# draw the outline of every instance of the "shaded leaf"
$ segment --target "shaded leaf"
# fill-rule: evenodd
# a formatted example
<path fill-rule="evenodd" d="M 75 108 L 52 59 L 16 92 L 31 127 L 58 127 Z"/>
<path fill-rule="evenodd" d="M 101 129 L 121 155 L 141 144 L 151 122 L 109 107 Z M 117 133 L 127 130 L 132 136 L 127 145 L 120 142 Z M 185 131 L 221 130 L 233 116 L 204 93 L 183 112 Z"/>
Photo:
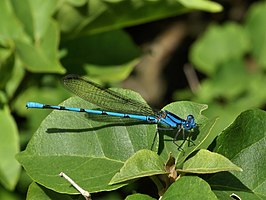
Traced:
<path fill-rule="evenodd" d="M 85 8 L 88 15 L 84 17 L 84 11 L 77 8 L 72 7 L 66 4 L 58 12 L 58 20 L 60 24 L 64 31 L 71 32 L 72 36 L 75 31 L 78 35 L 80 32 L 85 33 L 93 34 L 103 32 L 135 25 L 144 23 L 155 20 L 177 15 L 186 12 L 190 11 L 192 9 L 199 9 L 213 12 L 217 12 L 221 10 L 221 6 L 215 2 L 203 1 L 191 1 L 188 3 L 185 1 L 165 1 L 161 0 L 149 1 L 110 1 L 103 0 L 99 1 L 89 1 L 87 6 Z"/>
<path fill-rule="evenodd" d="M 214 193 L 212 191 L 210 187 L 207 182 L 200 178 L 195 176 L 184 176 L 179 179 L 170 186 L 161 199 L 162 200 L 182 199 L 183 200 L 201 199 L 208 200 L 218 200 Z"/>
<path fill-rule="evenodd" d="M 231 173 L 227 172 L 220 172 L 211 177 L 208 181 L 208 182 L 211 186 L 213 191 L 219 199 L 225 199 L 232 200 L 231 195 L 236 195 L 242 199 L 247 199 L 258 200 L 265 199 L 265 197 L 263 194 L 255 193 L 244 185 L 238 178 Z"/>
<path fill-rule="evenodd" d="M 128 196 L 127 196 L 125 200 L 155 200 L 155 199 L 147 195 L 141 194 L 133 194 Z"/>
<path fill-rule="evenodd" d="M 27 194 L 27 200 L 72 200 L 73 198 L 69 195 L 64 194 L 60 194 L 48 189 L 33 182 L 29 187 Z"/>
<path fill-rule="evenodd" d="M 19 151 L 19 145 L 18 132 L 16 124 L 7 107 L 8 106 L 3 106 L 0 110 L 0 131 L 1 129 L 0 139 L 0 181 L 3 186 L 7 189 L 12 191 L 15 187 L 17 183 L 19 177 L 20 171 L 20 166 L 18 162 L 16 161 L 15 156 Z"/>
<path fill-rule="evenodd" d="M 7 200 L 18 200 L 18 198 L 17 194 L 13 193 L 15 192 L 8 191 L 1 187 L 0 190 L 0 199 Z"/>
<path fill-rule="evenodd" d="M 84 72 L 94 79 L 99 79 L 103 81 L 117 81 L 125 79 L 133 69 L 138 62 L 139 61 L 140 51 L 137 46 L 133 43 L 132 39 L 122 30 L 116 30 L 95 35 L 89 36 L 88 35 L 70 40 L 64 43 L 62 46 L 68 53 L 66 57 L 62 59 L 62 63 L 68 68 L 68 71 L 77 74 L 83 74 Z"/>
<path fill-rule="evenodd" d="M 262 199 L 266 197 L 265 188 L 265 184 L 266 170 L 265 172 L 266 161 L 265 157 L 266 151 L 265 147 L 266 143 L 266 120 L 266 112 L 258 109 L 254 109 L 252 110 L 248 110 L 240 114 L 233 123 L 218 137 L 217 141 L 217 145 L 215 151 L 225 156 L 243 169 L 243 172 L 231 172 L 243 185 L 254 193 L 258 197 Z M 214 176 L 211 180 L 212 180 L 212 184 L 219 182 L 219 178 Z M 220 185 L 220 188 L 227 190 L 227 185 Z M 247 191 L 249 196 L 251 191 L 240 189 L 240 191 L 244 193 Z M 239 191 L 232 189 L 237 195 Z M 239 188 L 238 184 L 233 187 L 235 188 Z"/>
<path fill-rule="evenodd" d="M 2 91 L 5 87 L 10 78 L 13 71 L 14 65 L 14 52 L 8 51 L 10 50 L 1 49 L 0 52 L 0 89 L 2 89 Z"/>

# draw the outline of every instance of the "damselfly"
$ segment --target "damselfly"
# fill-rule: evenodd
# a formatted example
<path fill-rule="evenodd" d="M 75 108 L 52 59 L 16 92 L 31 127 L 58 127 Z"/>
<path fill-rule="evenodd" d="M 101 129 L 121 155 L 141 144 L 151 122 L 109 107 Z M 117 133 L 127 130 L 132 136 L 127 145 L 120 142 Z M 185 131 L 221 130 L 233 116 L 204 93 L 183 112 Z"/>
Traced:
<path fill-rule="evenodd" d="M 92 103 L 98 106 L 104 110 L 69 107 L 44 104 L 35 102 L 27 102 L 25 107 L 29 108 L 52 109 L 87 113 L 92 116 L 93 115 L 102 115 L 115 117 L 122 118 L 126 118 L 138 120 L 146 123 L 153 124 L 157 124 L 163 129 L 168 129 L 172 130 L 177 129 L 177 133 L 180 131 L 181 130 L 185 130 L 189 131 L 196 127 L 196 123 L 193 115 L 188 115 L 186 119 L 182 119 L 173 113 L 166 110 L 162 110 L 157 112 L 153 110 L 150 106 L 142 102 L 126 97 L 126 96 L 112 90 L 103 88 L 103 87 L 84 78 L 77 75 L 68 75 L 63 78 L 63 82 L 66 87 L 70 91 L 83 99 Z M 174 143 L 177 138 L 177 134 L 176 135 L 173 139 Z"/>

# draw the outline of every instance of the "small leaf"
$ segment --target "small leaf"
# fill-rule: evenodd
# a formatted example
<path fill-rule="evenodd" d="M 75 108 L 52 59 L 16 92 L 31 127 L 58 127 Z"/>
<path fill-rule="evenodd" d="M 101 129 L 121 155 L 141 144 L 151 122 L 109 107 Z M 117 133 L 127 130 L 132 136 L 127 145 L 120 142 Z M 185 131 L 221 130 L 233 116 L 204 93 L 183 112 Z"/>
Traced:
<path fill-rule="evenodd" d="M 193 131 L 189 131 L 185 133 L 191 141 L 183 141 L 183 135 L 182 131 L 180 132 L 176 142 L 183 150 L 179 149 L 177 145 L 172 141 L 178 130 L 169 131 L 169 130 L 164 131 L 160 131 L 160 140 L 163 141 L 161 145 L 161 150 L 159 150 L 160 155 L 166 162 L 168 158 L 170 153 L 176 158 L 176 164 L 177 166 L 183 163 L 184 161 L 192 152 L 202 148 L 207 148 L 212 142 L 217 135 L 217 133 L 211 131 L 217 119 L 215 118 L 210 120 L 205 117 L 200 113 L 207 108 L 207 105 L 190 102 L 182 101 L 178 101 L 180 102 L 175 102 L 168 105 L 163 109 L 168 110 L 174 113 L 181 118 L 186 119 L 187 115 L 192 114 L 195 118 L 197 124 L 197 128 Z"/>
<path fill-rule="evenodd" d="M 110 184 L 114 184 L 127 181 L 134 179 L 143 177 L 156 175 L 160 174 L 164 174 L 166 173 L 163 160 L 154 152 L 149 150 L 141 150 L 137 152 L 126 161 L 123 166 L 118 173 L 116 173 L 114 177 L 111 179 Z"/>
<path fill-rule="evenodd" d="M 180 3 L 186 7 L 192 9 L 196 9 L 203 10 L 211 12 L 219 12 L 223 10 L 221 9 L 223 9 L 221 5 L 215 2 L 203 0 L 189 0 L 191 1 L 183 0 L 179 0 Z"/>
<path fill-rule="evenodd" d="M 161 199 L 162 200 L 182 199 L 183 200 L 201 199 L 208 200 L 218 200 L 214 193 L 212 191 L 210 187 L 207 182 L 200 178 L 195 176 L 184 176 L 179 179 L 170 186 Z"/>
<path fill-rule="evenodd" d="M 168 177 L 170 180 L 170 182 L 174 182 L 177 178 L 177 174 L 176 170 L 175 159 L 172 155 L 173 154 L 169 154 L 169 157 L 165 165 L 165 171 L 169 173 L 168 176 Z"/>
<path fill-rule="evenodd" d="M 234 23 L 228 23 L 222 26 L 213 25 L 209 28 L 205 34 L 194 44 L 191 52 L 190 57 L 192 61 L 199 70 L 209 75 L 214 74 L 217 70 L 220 65 L 232 59 L 242 58 L 242 56 L 246 54 L 250 47 L 248 41 L 247 35 L 246 35 L 244 30 L 241 26 Z"/>
<path fill-rule="evenodd" d="M 139 62 L 139 58 L 137 58 L 133 60 L 119 65 L 100 66 L 92 64 L 85 64 L 84 67 L 86 74 L 89 74 L 89 77 L 93 78 L 91 79 L 96 79 L 100 80 L 104 82 L 116 82 L 121 81 L 127 78 L 132 71 Z"/>
<path fill-rule="evenodd" d="M 215 173 L 223 171 L 243 171 L 239 167 L 234 164 L 228 159 L 220 154 L 214 153 L 204 149 L 201 149 L 192 157 L 185 162 L 182 169 L 177 169 L 178 172 L 183 173 L 195 173 L 202 174 Z"/>
<path fill-rule="evenodd" d="M 128 196 L 127 196 L 125 200 L 155 200 L 155 199 L 147 195 L 141 194 L 133 194 Z"/>

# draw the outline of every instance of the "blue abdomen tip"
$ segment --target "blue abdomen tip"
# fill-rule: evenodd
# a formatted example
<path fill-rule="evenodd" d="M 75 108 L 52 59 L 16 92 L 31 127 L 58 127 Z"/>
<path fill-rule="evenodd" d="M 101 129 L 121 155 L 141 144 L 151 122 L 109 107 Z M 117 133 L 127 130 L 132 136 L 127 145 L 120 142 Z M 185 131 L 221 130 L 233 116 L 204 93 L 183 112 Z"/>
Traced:
<path fill-rule="evenodd" d="M 43 104 L 35 102 L 27 102 L 26 105 L 27 108 L 43 108 Z"/>

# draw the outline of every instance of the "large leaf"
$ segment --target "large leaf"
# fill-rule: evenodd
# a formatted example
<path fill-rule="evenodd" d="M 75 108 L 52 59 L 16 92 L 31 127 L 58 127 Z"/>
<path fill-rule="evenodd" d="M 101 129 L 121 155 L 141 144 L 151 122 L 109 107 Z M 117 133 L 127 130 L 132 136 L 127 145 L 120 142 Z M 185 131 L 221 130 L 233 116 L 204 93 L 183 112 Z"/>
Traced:
<path fill-rule="evenodd" d="M 177 102 L 167 105 L 164 109 L 168 110 L 172 112 L 185 119 L 187 115 L 192 114 L 194 115 L 197 125 L 196 129 L 193 131 L 183 132 L 188 139 L 184 141 L 183 136 L 182 130 L 179 134 L 177 142 L 176 140 L 177 145 L 172 141 L 178 130 L 168 131 L 170 130 L 161 130 L 159 131 L 162 143 L 161 143 L 159 151 L 160 156 L 166 161 L 170 153 L 176 158 L 176 164 L 178 165 L 182 164 L 187 157 L 193 152 L 199 149 L 204 148 L 206 149 L 217 135 L 217 133 L 211 131 L 216 121 L 216 118 L 209 120 L 200 113 L 207 108 L 207 105 L 189 102 L 183 101 L 185 102 Z"/>
<path fill-rule="evenodd" d="M 1 132 L 0 137 L 0 181 L 2 185 L 6 188 L 10 190 L 14 189 L 18 180 L 20 171 L 20 166 L 18 162 L 17 162 L 15 158 L 15 154 L 17 154 L 19 150 L 19 145 L 18 132 L 17 127 L 13 118 L 10 113 L 9 108 L 8 110 L 7 106 L 3 106 L 0 110 L 0 128 Z"/>
<path fill-rule="evenodd" d="M 40 184 L 59 192 L 77 193 L 75 189 L 71 188 L 66 181 L 62 180 L 58 175 L 62 170 L 72 178 L 82 187 L 90 192 L 95 192 L 115 189 L 122 186 L 121 184 L 113 185 L 108 185 L 114 174 L 117 173 L 127 159 L 137 151 L 141 149 L 150 149 L 153 145 L 153 141 L 155 133 L 155 125 L 145 125 L 145 124 L 133 126 L 121 124 L 123 121 L 113 124 L 88 120 L 83 113 L 75 113 L 63 111 L 54 111 L 45 119 L 29 143 L 25 151 L 19 154 L 18 158 L 32 179 Z M 76 107 L 94 108 L 91 104 L 78 98 L 71 98 L 61 105 Z M 139 100 L 143 100 L 138 95 L 123 91 L 128 95 Z"/>
<path fill-rule="evenodd" d="M 100 0 L 98 1 L 88 1 L 87 5 L 81 9 L 78 7 L 74 7 L 66 2 L 58 12 L 57 18 L 63 31 L 73 34 L 74 30 L 77 34 L 81 32 L 91 33 L 97 33 L 125 27 L 139 24 L 176 15 L 189 11 L 192 9 L 199 9 L 214 12 L 219 12 L 223 8 L 218 4 L 214 2 L 202 0 L 192 1 L 187 2 L 182 0 L 177 1 L 175 0 L 163 1 L 165 0 L 141 1 L 143 0 L 137 1 L 132 0 L 124 1 L 112 1 Z M 89 14 L 84 16 L 84 10 Z"/>
<path fill-rule="evenodd" d="M 201 199 L 208 200 L 218 200 L 214 193 L 212 191 L 210 187 L 207 182 L 200 178 L 195 176 L 184 176 L 179 179 L 170 186 L 161 199 L 162 200 L 182 199 L 183 200 Z"/>
<path fill-rule="evenodd" d="M 228 158 L 243 169 L 243 172 L 232 172 L 233 176 L 229 174 L 223 174 L 223 178 L 222 180 L 220 174 L 211 178 L 211 182 L 217 190 L 216 193 L 225 193 L 229 196 L 233 192 L 242 198 L 251 199 L 266 199 L 265 186 L 265 182 L 266 172 L 265 168 L 266 164 L 266 159 L 265 157 L 266 151 L 265 147 L 266 143 L 266 115 L 265 111 L 255 109 L 246 111 L 239 115 L 232 125 L 225 130 L 218 138 L 217 145 L 215 149 L 218 153 L 222 154 Z M 230 187 L 227 185 L 230 181 Z"/>

